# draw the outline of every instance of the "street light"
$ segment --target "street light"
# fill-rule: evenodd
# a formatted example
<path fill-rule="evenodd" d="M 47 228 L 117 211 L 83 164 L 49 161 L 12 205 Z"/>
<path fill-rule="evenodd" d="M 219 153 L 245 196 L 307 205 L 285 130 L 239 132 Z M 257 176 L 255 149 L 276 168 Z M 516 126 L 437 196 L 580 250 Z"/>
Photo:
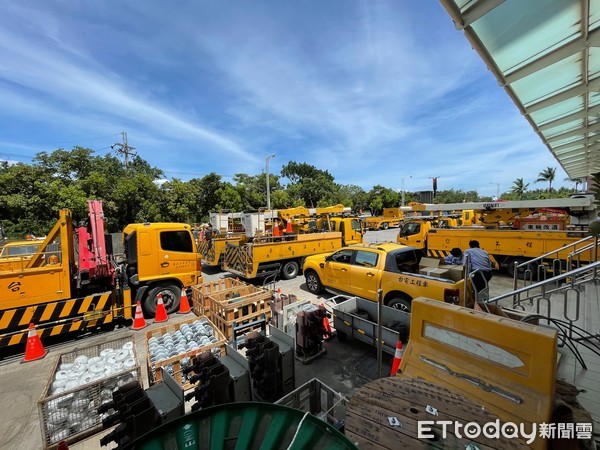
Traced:
<path fill-rule="evenodd" d="M 412 178 L 412 176 L 401 177 L 401 206 L 405 206 L 405 190 L 404 185 L 405 179 Z"/>
<path fill-rule="evenodd" d="M 496 200 L 499 199 L 500 183 L 490 182 L 490 184 L 495 184 L 497 189 L 496 190 L 497 194 L 496 196 Z"/>
<path fill-rule="evenodd" d="M 269 173 L 269 161 L 270 159 L 275 157 L 274 153 L 266 157 L 266 181 L 267 201 L 267 210 L 271 210 L 270 198 L 270 194 Z"/>

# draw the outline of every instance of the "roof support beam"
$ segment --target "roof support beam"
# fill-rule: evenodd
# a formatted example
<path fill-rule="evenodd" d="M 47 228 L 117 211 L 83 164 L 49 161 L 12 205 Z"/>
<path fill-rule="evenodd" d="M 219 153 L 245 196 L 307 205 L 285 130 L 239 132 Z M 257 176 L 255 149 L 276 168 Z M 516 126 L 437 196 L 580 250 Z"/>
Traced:
<path fill-rule="evenodd" d="M 600 105 L 596 105 L 596 106 L 589 108 L 587 112 L 583 110 L 575 112 L 563 117 L 551 121 L 539 126 L 538 129 L 541 131 L 545 131 L 555 127 L 569 123 L 579 119 L 582 119 L 589 116 L 594 116 L 600 113 Z"/>
<path fill-rule="evenodd" d="M 546 138 L 546 142 L 550 143 L 577 136 L 584 136 L 587 134 L 589 138 L 589 133 L 600 133 L 600 123 L 592 126 L 587 127 L 587 128 L 583 126 L 573 130 L 551 136 Z"/>
<path fill-rule="evenodd" d="M 505 76 L 506 83 L 510 84 L 523 78 L 577 53 L 586 49 L 587 46 L 600 46 L 600 28 L 589 34 L 587 40 L 584 35 L 570 42 L 523 66 Z"/>
<path fill-rule="evenodd" d="M 472 5 L 461 12 L 460 10 L 452 0 L 440 0 L 443 6 L 451 17 L 455 25 L 455 28 L 459 30 L 463 29 L 469 26 L 474 22 L 485 15 L 504 2 L 506 0 L 480 0 L 472 3 Z"/>
<path fill-rule="evenodd" d="M 526 113 L 528 114 L 545 108 L 574 97 L 586 94 L 589 92 L 600 91 L 600 76 L 595 79 L 590 81 L 588 85 L 582 84 L 576 85 L 559 93 L 525 107 Z"/>

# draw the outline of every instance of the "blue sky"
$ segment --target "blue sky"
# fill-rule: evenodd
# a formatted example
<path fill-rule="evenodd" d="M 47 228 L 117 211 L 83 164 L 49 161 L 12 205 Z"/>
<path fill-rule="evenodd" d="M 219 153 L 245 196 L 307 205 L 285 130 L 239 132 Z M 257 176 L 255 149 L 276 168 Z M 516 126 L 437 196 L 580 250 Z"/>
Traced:
<path fill-rule="evenodd" d="M 164 170 L 168 178 L 188 179 L 216 172 L 229 182 L 236 173 L 258 174 L 265 170 L 265 157 L 275 152 L 268 168 L 274 174 L 290 161 L 305 162 L 332 173 L 338 183 L 359 185 L 368 190 L 376 183 L 393 188 L 413 191 L 431 189 L 431 177 L 438 177 L 438 189 L 476 190 L 483 196 L 509 190 L 514 180 L 522 176 L 531 188 L 546 188 L 546 183 L 532 183 L 545 167 L 557 167 L 556 186 L 564 184 L 565 173 L 522 116 L 439 3 L 432 0 L 227 1 L 121 2 L 28 1 L 4 3 L 0 24 L 0 159 L 28 162 L 35 153 L 78 145 L 94 149 L 98 155 L 111 152 L 110 145 L 121 141 L 121 131 L 127 132 L 130 145 L 149 163 Z"/>

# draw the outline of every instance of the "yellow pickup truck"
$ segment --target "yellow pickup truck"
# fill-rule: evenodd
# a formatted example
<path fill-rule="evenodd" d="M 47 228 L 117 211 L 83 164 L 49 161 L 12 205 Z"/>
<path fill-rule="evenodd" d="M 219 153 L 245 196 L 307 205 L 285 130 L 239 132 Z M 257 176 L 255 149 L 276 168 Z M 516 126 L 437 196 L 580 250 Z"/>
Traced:
<path fill-rule="evenodd" d="M 306 257 L 303 268 L 307 288 L 311 293 L 318 294 L 326 289 L 335 292 L 347 293 L 377 302 L 377 289 L 383 289 L 383 300 L 385 305 L 410 313 L 412 299 L 422 296 L 454 304 L 464 305 L 465 285 L 464 273 L 461 267 L 447 266 L 432 267 L 421 264 L 422 252 L 416 248 L 393 243 L 383 243 L 379 244 L 361 244 L 343 248 L 333 253 L 320 254 Z"/>

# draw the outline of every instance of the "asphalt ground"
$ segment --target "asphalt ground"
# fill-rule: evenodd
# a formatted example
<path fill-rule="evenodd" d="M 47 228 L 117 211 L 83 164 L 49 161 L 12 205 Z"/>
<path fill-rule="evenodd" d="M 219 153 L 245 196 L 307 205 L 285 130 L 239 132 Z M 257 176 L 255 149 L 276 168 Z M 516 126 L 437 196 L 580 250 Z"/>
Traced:
<path fill-rule="evenodd" d="M 127 328 L 118 329 L 109 333 L 90 336 L 46 347 L 48 354 L 41 360 L 20 364 L 20 357 L 9 358 L 0 362 L 0 393 L 2 400 L 0 411 L 0 449 L 34 449 L 43 448 L 38 402 L 42 397 L 53 373 L 60 354 L 115 339 L 128 338 L 134 340 L 144 388 L 148 386 L 147 372 L 145 363 L 147 355 L 145 332 L 165 324 L 153 324 L 141 331 L 132 331 Z M 376 348 L 354 339 L 348 339 L 344 343 L 335 338 L 324 342 L 325 353 L 306 365 L 296 361 L 295 368 L 295 383 L 297 388 L 313 378 L 317 378 L 326 385 L 348 398 L 362 385 L 379 377 L 380 371 L 383 376 L 389 375 L 392 357 L 384 352 L 380 366 L 378 362 Z M 309 300 L 315 304 L 324 303 L 334 295 L 327 293 L 316 296 L 307 291 L 303 276 L 290 280 L 277 280 L 275 287 L 280 288 L 283 293 L 296 295 L 300 300 Z M 490 283 L 491 296 L 511 291 L 512 279 L 505 275 L 495 274 Z M 398 229 L 389 229 L 384 231 L 368 231 L 364 237 L 367 242 L 378 242 L 395 241 Z M 87 439 L 69 446 L 74 449 L 99 449 L 100 433 Z M 230 276 L 230 274 L 214 269 L 204 268 L 204 282 Z M 190 315 L 173 315 L 168 319 L 170 324 L 189 319 L 194 316 Z M 262 280 L 255 280 L 255 284 L 262 285 Z"/>

